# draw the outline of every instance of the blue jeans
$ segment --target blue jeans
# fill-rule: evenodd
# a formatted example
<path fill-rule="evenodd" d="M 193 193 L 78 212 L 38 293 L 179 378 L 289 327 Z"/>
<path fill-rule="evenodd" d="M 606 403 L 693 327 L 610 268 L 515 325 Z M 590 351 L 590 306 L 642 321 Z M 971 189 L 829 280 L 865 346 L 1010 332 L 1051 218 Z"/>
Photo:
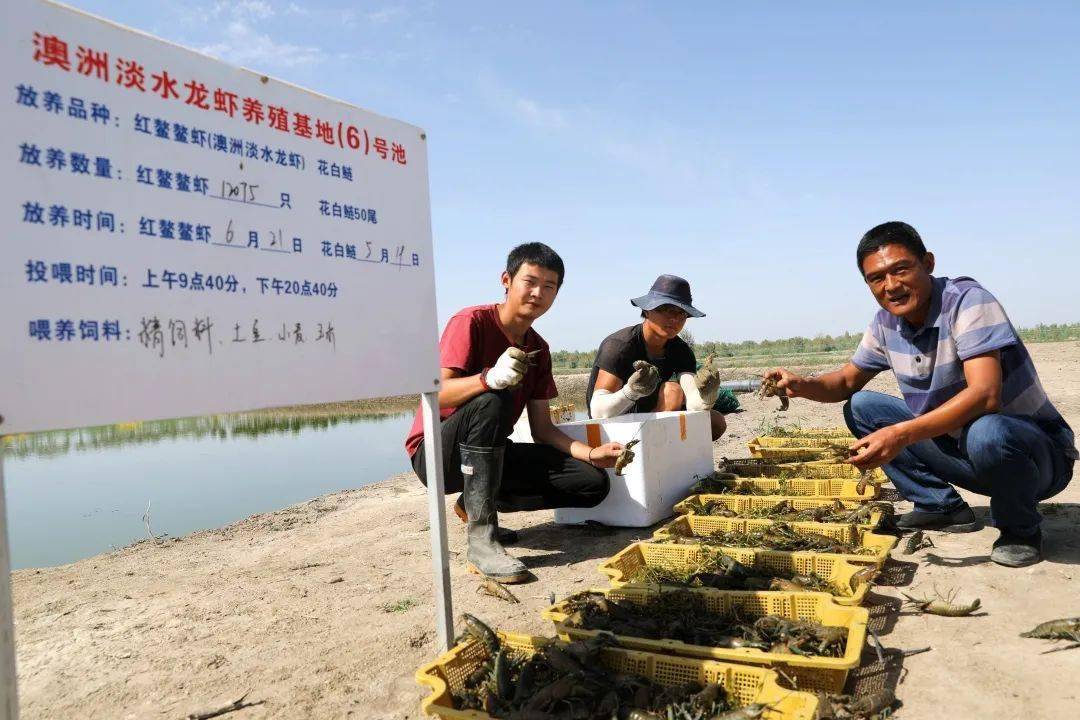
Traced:
<path fill-rule="evenodd" d="M 1032 535 L 1042 522 L 1036 504 L 1061 492 L 1072 478 L 1073 462 L 1032 419 L 1023 416 L 988 414 L 974 420 L 965 426 L 958 441 L 948 435 L 918 442 L 907 447 L 891 462 L 882 467 L 903 498 L 913 502 L 917 510 L 932 512 L 952 512 L 966 505 L 954 486 L 990 497 L 990 524 L 1017 535 Z M 881 428 L 912 419 L 913 415 L 902 399 L 876 392 L 859 391 L 843 406 L 846 423 L 856 437 L 861 438 Z"/>

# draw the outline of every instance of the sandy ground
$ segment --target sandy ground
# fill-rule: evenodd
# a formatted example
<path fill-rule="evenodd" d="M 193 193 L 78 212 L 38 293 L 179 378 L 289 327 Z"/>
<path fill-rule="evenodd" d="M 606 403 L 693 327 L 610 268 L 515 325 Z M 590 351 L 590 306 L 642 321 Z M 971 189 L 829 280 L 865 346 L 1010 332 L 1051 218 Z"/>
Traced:
<path fill-rule="evenodd" d="M 21 702 L 25 718 L 176 718 L 226 704 L 245 694 L 262 704 L 226 716 L 230 718 L 416 718 L 422 690 L 413 681 L 413 670 L 434 656 L 428 525 L 424 489 L 410 473 L 361 490 L 347 491 L 159 544 L 148 541 L 69 565 L 13 573 Z M 910 587 L 880 586 L 871 596 L 873 622 L 887 648 L 934 648 L 884 670 L 866 650 L 860 686 L 894 684 L 904 705 L 898 717 L 915 720 L 945 717 L 990 719 L 1077 717 L 1080 650 L 1042 655 L 1048 645 L 1016 636 L 1040 621 L 1080 614 L 1080 486 L 1075 483 L 1055 499 L 1045 522 L 1047 561 L 1026 570 L 1004 569 L 987 560 L 994 529 L 967 535 L 934 535 L 936 548 L 891 563 L 890 582 Z M 505 516 L 504 525 L 523 530 L 518 553 L 536 574 L 538 581 L 514 588 L 522 603 L 514 606 L 476 592 L 477 580 L 463 569 L 464 536 L 455 519 L 449 532 L 455 612 L 469 611 L 502 628 L 550 635 L 551 627 L 538 617 L 551 591 L 558 596 L 605 583 L 595 568 L 600 561 L 651 530 L 620 530 L 604 536 L 553 526 L 550 511 Z M 1080 343 L 1031 346 L 1048 393 L 1075 428 L 1080 426 Z M 958 588 L 962 598 L 981 597 L 985 614 L 956 619 L 898 613 L 898 590 L 928 590 Z M 744 413 L 729 416 L 730 431 L 714 448 L 716 455 L 741 456 L 763 421 L 776 419 L 775 402 L 747 398 Z M 782 422 L 841 425 L 840 408 L 797 401 Z M 985 514 L 987 499 L 971 495 L 971 504 Z M 877 389 L 895 390 L 891 377 L 874 382 Z"/>

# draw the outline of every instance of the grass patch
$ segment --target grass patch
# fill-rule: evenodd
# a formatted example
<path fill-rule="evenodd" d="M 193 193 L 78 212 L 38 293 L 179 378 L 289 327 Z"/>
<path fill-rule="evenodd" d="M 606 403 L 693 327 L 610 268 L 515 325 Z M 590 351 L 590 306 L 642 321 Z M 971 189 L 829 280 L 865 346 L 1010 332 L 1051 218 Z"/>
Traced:
<path fill-rule="evenodd" d="M 392 602 L 387 602 L 380 605 L 380 609 L 386 613 L 402 613 L 417 605 L 418 603 L 414 598 L 405 598 Z"/>

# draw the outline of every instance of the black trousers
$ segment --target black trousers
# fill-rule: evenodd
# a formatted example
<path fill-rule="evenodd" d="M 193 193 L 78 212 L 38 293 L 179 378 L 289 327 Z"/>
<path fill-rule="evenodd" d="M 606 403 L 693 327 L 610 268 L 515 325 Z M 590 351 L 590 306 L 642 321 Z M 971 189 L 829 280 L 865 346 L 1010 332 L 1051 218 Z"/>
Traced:
<path fill-rule="evenodd" d="M 571 457 L 548 445 L 529 443 L 514 443 L 506 438 L 510 431 L 510 399 L 507 392 L 484 392 L 466 403 L 442 423 L 441 436 L 445 492 L 449 494 L 461 492 L 464 486 L 464 477 L 461 471 L 460 444 L 481 447 L 505 447 L 503 470 L 498 507 L 501 512 L 566 507 L 593 507 L 603 500 L 610 488 L 606 471 Z M 425 451 L 429 439 L 425 438 L 412 459 L 413 468 L 423 483 L 427 485 Z"/>

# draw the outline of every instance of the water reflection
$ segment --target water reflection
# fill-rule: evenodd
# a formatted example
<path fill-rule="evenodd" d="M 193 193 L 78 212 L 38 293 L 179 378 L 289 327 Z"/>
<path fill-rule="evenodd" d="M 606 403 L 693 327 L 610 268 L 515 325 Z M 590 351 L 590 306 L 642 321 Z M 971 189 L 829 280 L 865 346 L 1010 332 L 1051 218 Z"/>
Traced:
<path fill-rule="evenodd" d="M 332 414 L 316 414 L 300 415 L 261 413 L 220 415 L 166 420 L 126 423 L 67 430 L 4 436 L 0 440 L 5 456 L 14 458 L 45 457 L 65 454 L 74 451 L 96 450 L 134 444 L 154 443 L 164 439 L 188 438 L 199 439 L 211 437 L 223 440 L 233 437 L 257 437 L 263 435 L 289 433 L 295 435 L 308 428 L 325 429 L 344 423 L 362 421 L 366 423 L 394 422 L 395 418 L 412 409 L 408 404 L 391 405 L 385 412 L 360 411 L 336 411 Z"/>
<path fill-rule="evenodd" d="M 407 412 L 347 413 L 336 415 L 232 415 L 127 424 L 5 438 L 5 481 L 13 568 L 38 567 L 71 562 L 146 538 L 142 515 L 150 502 L 153 532 L 177 536 L 203 529 L 219 527 L 255 514 L 272 511 L 325 494 L 377 482 L 410 469 L 402 444 L 412 421 L 412 407 Z"/>
<path fill-rule="evenodd" d="M 67 563 L 147 538 L 142 518 L 149 502 L 153 532 L 177 537 L 197 530 L 220 527 L 257 513 L 270 512 L 332 492 L 365 486 L 411 469 L 403 446 L 416 406 L 414 402 L 396 401 L 354 411 L 337 407 L 225 415 L 123 424 L 3 437 L 4 469 L 13 568 L 37 567 Z M 568 407 L 566 419 L 574 419 L 574 408 Z"/>

